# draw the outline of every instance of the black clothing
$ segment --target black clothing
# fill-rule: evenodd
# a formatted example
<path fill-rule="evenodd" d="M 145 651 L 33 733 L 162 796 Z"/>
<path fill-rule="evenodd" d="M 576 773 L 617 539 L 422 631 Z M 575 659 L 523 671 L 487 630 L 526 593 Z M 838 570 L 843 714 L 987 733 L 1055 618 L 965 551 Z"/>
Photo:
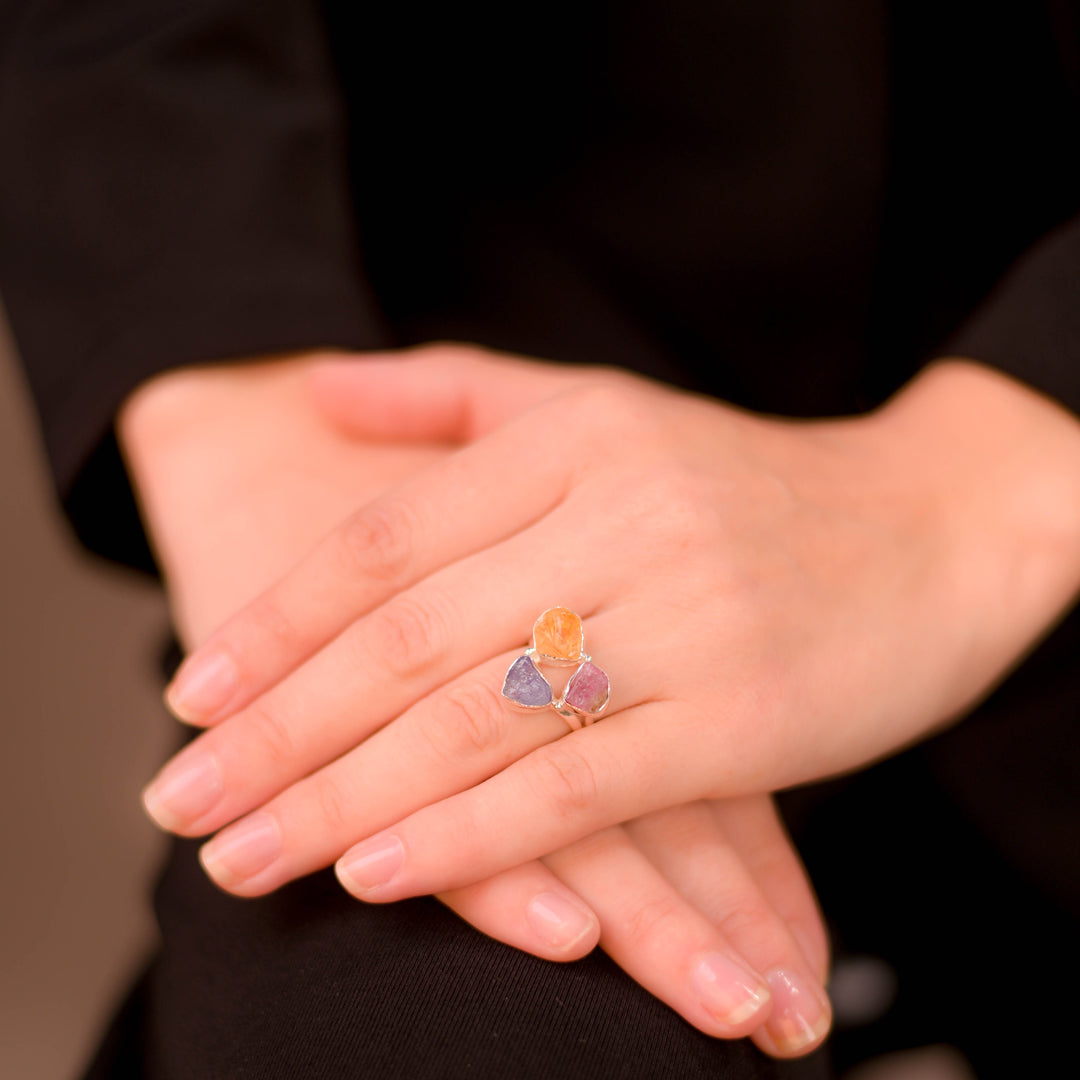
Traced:
<path fill-rule="evenodd" d="M 142 982 L 98 1068 L 86 1080 L 117 1076 L 116 1054 L 140 1055 L 133 1074 L 151 1077 L 392 1078 L 510 1077 L 537 1080 L 572 1077 L 624 1080 L 628 1076 L 686 1078 L 818 1078 L 827 1075 L 821 1057 L 794 1067 L 769 1061 L 747 1042 L 723 1044 L 697 1031 L 629 979 L 599 950 L 572 966 L 549 963 L 484 938 L 431 897 L 360 910 L 327 870 L 251 906 L 226 896 L 208 881 L 195 859 L 196 844 L 182 841 L 158 892 L 158 912 L 168 930 L 162 955 Z M 151 1035 L 131 1038 L 132 1029 Z"/>
<path fill-rule="evenodd" d="M 948 340 L 1080 409 L 1080 374 L 1072 356 L 1078 334 L 1078 5 L 907 2 L 889 7 L 850 0 L 823 3 L 551 2 L 534 11 L 528 34 L 514 33 L 494 3 L 379 5 L 293 0 L 9 0 L 0 28 L 0 144 L 4 149 L 0 227 L 0 286 L 31 380 L 61 492 L 92 547 L 123 557 L 131 537 L 80 511 L 79 481 L 93 480 L 96 499 L 120 476 L 90 459 L 108 441 L 109 417 L 137 382 L 171 365 L 329 344 L 372 349 L 450 335 L 551 358 L 623 363 L 752 407 L 801 416 L 848 411 L 880 401 Z"/>
<path fill-rule="evenodd" d="M 617 363 L 760 410 L 800 416 L 853 412 L 880 402 L 936 354 L 963 354 L 997 365 L 1080 411 L 1080 17 L 1076 3 L 905 2 L 571 2 L 380 5 L 293 0 L 25 0 L 0 15 L 0 286 L 31 379 L 61 494 L 85 542 L 110 557 L 149 566 L 109 426 L 115 407 L 138 382 L 171 365 L 332 344 L 366 350 L 450 337 L 557 360 Z M 728 1061 L 789 1076 L 799 1071 L 700 1037 L 597 958 L 559 969 L 484 942 L 428 901 L 371 909 L 346 901 L 319 875 L 257 902 L 222 898 L 195 872 L 189 847 L 180 844 L 157 897 L 167 946 L 126 1016 L 152 1076 L 254 1075 L 324 1075 L 390 1067 L 368 1025 L 391 1024 L 386 1045 L 433 1058 L 408 1075 L 531 1075 L 518 1059 L 526 1029 L 541 1032 L 526 1054 L 540 1075 L 569 1075 L 557 1031 L 581 1033 L 582 1075 L 644 1075 L 692 1076 Z M 973 719 L 896 763 L 790 798 L 788 807 L 843 948 L 884 949 L 910 972 L 903 1022 L 876 1028 L 879 1049 L 918 1039 L 955 1041 L 991 1075 L 1042 1075 L 1022 1010 L 1012 1030 L 972 997 L 1006 971 L 1051 999 L 1076 956 L 1077 866 L 1075 625 L 1068 623 Z M 447 976 L 416 982 L 433 954 L 451 971 L 490 972 L 481 1001 Z M 487 1053 L 521 1016 L 499 1066 L 462 1035 L 474 1005 Z M 919 842 L 897 866 L 863 857 L 886 835 L 897 851 L 907 828 Z M 1049 936 L 1036 947 L 1011 932 L 998 898 L 1007 896 L 1017 915 Z M 975 911 L 995 911 L 1007 945 L 988 945 L 972 925 Z M 439 1012 L 418 1044 L 402 1043 L 426 1005 Z M 636 1040 L 608 1047 L 616 1021 Z"/>

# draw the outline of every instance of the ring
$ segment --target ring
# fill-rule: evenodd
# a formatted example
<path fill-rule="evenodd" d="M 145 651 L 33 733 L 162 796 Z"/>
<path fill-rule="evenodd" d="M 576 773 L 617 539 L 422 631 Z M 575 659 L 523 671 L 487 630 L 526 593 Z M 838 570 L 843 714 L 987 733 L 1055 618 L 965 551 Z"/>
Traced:
<path fill-rule="evenodd" d="M 591 661 L 591 657 L 583 651 L 584 640 L 582 622 L 578 615 L 563 606 L 546 610 L 535 622 L 530 646 L 510 666 L 503 681 L 502 695 L 517 707 L 532 711 L 552 708 L 566 721 L 572 731 L 595 721 L 606 708 L 610 697 L 610 682 L 606 673 Z M 564 668 L 577 665 L 558 697 L 541 667 Z"/>

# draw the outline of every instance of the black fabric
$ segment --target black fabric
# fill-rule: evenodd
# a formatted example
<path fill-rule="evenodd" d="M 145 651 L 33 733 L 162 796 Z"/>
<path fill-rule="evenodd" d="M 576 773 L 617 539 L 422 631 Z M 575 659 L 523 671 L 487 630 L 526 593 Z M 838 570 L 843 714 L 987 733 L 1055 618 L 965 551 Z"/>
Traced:
<path fill-rule="evenodd" d="M 333 344 L 370 349 L 392 341 L 367 288 L 359 260 L 345 164 L 344 119 L 318 6 L 303 0 L 97 0 L 87 3 L 12 0 L 0 49 L 0 144 L 3 148 L 3 198 L 0 202 L 0 288 L 42 417 L 44 436 L 61 492 L 66 497 L 96 449 L 106 449 L 110 420 L 126 394 L 152 374 L 179 364 Z M 87 524 L 83 537 L 110 555 L 120 554 L 94 524 Z"/>
<path fill-rule="evenodd" d="M 946 344 L 953 354 L 979 358 L 1050 395 L 1080 413 L 1080 301 L 1080 217 L 1054 230 L 1019 260 L 996 287 L 992 297 Z"/>
<path fill-rule="evenodd" d="M 298 1077 L 387 1078 L 515 1077 L 530 1080 L 571 1077 L 623 1080 L 627 1075 L 685 1080 L 692 1078 L 823 1078 L 829 1073 L 822 1053 L 793 1066 L 768 1060 L 747 1042 L 725 1043 L 699 1033 L 628 978 L 600 951 L 573 965 L 549 964 L 478 935 L 432 898 L 385 906 L 359 906 L 341 890 L 330 871 L 319 873 L 254 902 L 239 903 L 211 886 L 198 865 L 193 842 L 182 842 L 158 891 L 158 916 L 166 936 L 162 955 L 131 997 L 89 1078 L 117 1076 L 116 1055 L 140 1046 L 142 1075 L 180 1080 L 216 1077 L 293 1080 Z M 142 1036 L 124 1033 L 125 1022 Z"/>
<path fill-rule="evenodd" d="M 1034 353 L 1046 332 L 1035 324 L 1045 315 L 1064 327 L 1075 326 L 1075 271 L 1062 263 L 1072 255 L 1041 241 L 1080 211 L 1080 7 L 1072 0 L 986 5 L 970 0 L 889 4 L 890 71 L 889 164 L 871 320 L 871 358 L 879 386 L 886 390 L 903 378 L 913 356 L 964 355 L 1001 367 L 1080 411 L 1077 353 L 1058 350 L 1036 359 Z M 1021 258 L 1038 268 L 1048 285 L 1038 317 L 1028 306 L 1029 297 L 997 288 Z M 992 342 L 987 334 L 968 335 L 968 328 L 989 322 L 1013 324 L 1016 332 Z"/>
<path fill-rule="evenodd" d="M 9 0 L 0 17 L 0 288 L 32 383 L 59 489 L 83 542 L 112 558 L 151 567 L 109 425 L 122 397 L 151 374 L 184 363 L 326 345 L 369 350 L 449 336 L 559 360 L 620 364 L 754 408 L 801 417 L 876 405 L 937 354 L 965 354 L 998 366 L 1080 412 L 1078 4 L 1061 0 L 986 5 L 972 0 L 707 2 L 703 0 L 398 5 L 310 0 Z M 657 1004 L 599 956 L 566 968 L 542 964 L 485 941 L 427 900 L 376 910 L 356 906 L 320 875 L 253 903 L 217 894 L 199 874 L 189 845 L 178 845 L 157 897 L 166 946 L 116 1024 L 92 1075 L 148 1077 L 414 1075 L 815 1076 L 826 1064 L 774 1065 L 741 1044 L 710 1043 Z M 837 1033 L 837 1062 L 933 1038 L 957 1043 L 986 1076 L 1053 1075 L 1038 1046 L 1046 1002 L 1069 1001 L 1077 909 L 1077 631 L 1074 617 L 975 715 L 948 735 L 856 779 L 791 794 L 785 804 L 844 950 L 881 951 L 902 973 L 901 1003 L 873 1030 Z"/>
<path fill-rule="evenodd" d="M 1068 973 L 1080 959 L 1076 914 L 1029 871 L 1037 860 L 1026 858 L 1021 865 L 1003 858 L 998 828 L 987 830 L 987 814 L 1006 814 L 1015 801 L 1035 803 L 1022 816 L 1040 846 L 1055 844 L 1054 862 L 1075 881 L 1077 833 L 1073 822 L 1059 820 L 1052 797 L 1043 802 L 1022 772 L 1009 779 L 1010 796 L 998 803 L 996 771 L 984 774 L 985 748 L 967 766 L 966 786 L 981 786 L 974 810 L 954 795 L 953 774 L 941 772 L 939 759 L 981 742 L 973 735 L 982 718 L 975 717 L 942 740 L 844 780 L 793 796 L 812 805 L 794 811 L 799 844 L 828 917 L 836 960 L 864 956 L 886 961 L 896 980 L 896 996 L 882 1014 L 865 1023 L 840 1023 L 830 1040 L 835 1068 L 840 1072 L 885 1052 L 948 1044 L 961 1050 L 979 1080 L 1025 1076 L 1063 1079 L 1075 1073 L 1075 1062 L 1042 1034 L 1073 1022 L 1075 996 Z M 1055 739 L 1037 719 L 1024 731 L 1047 759 L 1062 751 L 1076 755 L 1076 736 Z M 1075 757 L 1061 771 L 1076 774 Z"/>

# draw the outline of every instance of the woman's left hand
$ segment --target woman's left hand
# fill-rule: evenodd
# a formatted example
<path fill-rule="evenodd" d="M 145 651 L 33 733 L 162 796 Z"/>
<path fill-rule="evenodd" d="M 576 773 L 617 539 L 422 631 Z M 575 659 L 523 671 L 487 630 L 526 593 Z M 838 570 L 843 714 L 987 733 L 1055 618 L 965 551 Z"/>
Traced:
<path fill-rule="evenodd" d="M 765 792 L 860 765 L 900 747 L 962 712 L 1002 674 L 1063 609 L 1078 585 L 1080 428 L 1069 414 L 1000 375 L 962 361 L 932 367 L 879 412 L 855 419 L 801 423 L 756 416 L 624 374 L 565 368 L 459 349 L 432 348 L 409 360 L 371 360 L 325 368 L 315 389 L 341 421 L 373 437 L 462 441 L 462 449 L 352 516 L 281 582 L 210 638 L 187 662 L 170 695 L 178 714 L 213 726 L 164 769 L 147 793 L 147 808 L 164 827 L 189 836 L 227 828 L 206 850 L 212 874 L 238 894 L 263 893 L 339 854 L 338 876 L 354 895 L 379 901 L 458 889 L 557 850 L 615 824 L 697 800 Z M 521 717 L 498 691 L 539 612 L 558 603 L 585 616 L 586 648 L 612 679 L 606 719 L 572 734 L 552 709 Z M 275 848 L 257 869 L 236 856 L 243 817 L 254 810 L 274 824 Z M 207 671 L 217 672 L 217 700 L 207 693 Z"/>

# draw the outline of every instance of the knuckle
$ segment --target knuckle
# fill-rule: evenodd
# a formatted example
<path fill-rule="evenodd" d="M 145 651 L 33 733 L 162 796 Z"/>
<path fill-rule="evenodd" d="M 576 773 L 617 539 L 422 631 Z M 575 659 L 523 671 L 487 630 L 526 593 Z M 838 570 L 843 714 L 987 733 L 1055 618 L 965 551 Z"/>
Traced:
<path fill-rule="evenodd" d="M 719 919 L 719 928 L 740 954 L 750 959 L 762 957 L 776 957 L 783 943 L 784 936 L 774 916 L 753 898 L 744 898 Z"/>
<path fill-rule="evenodd" d="M 561 819 L 571 819 L 591 810 L 596 804 L 600 788 L 597 774 L 589 760 L 577 749 L 567 744 L 567 740 L 562 739 L 549 746 L 539 755 L 537 766 L 541 788 L 556 815 Z"/>
<path fill-rule="evenodd" d="M 755 880 L 783 882 L 785 887 L 783 891 L 785 895 L 789 895 L 793 889 L 802 884 L 798 865 L 784 837 L 780 835 L 772 839 L 758 840 L 753 849 L 744 856 L 747 867 L 752 871 Z"/>
<path fill-rule="evenodd" d="M 631 906 L 624 916 L 623 932 L 630 941 L 655 950 L 665 939 L 671 938 L 674 929 L 679 926 L 684 915 L 683 906 L 673 895 L 663 895 L 646 899 Z"/>
<path fill-rule="evenodd" d="M 666 526 L 669 519 L 668 515 L 671 508 L 670 494 L 665 476 L 659 475 L 654 469 L 649 475 L 641 477 L 624 503 L 623 512 L 629 524 L 653 530 Z"/>
<path fill-rule="evenodd" d="M 293 621 L 277 603 L 270 594 L 258 597 L 249 608 L 250 617 L 263 636 L 271 640 L 284 651 L 290 651 L 301 642 L 301 634 Z"/>
<path fill-rule="evenodd" d="M 391 675 L 401 678 L 413 676 L 436 660 L 443 652 L 447 638 L 446 622 L 438 604 L 406 595 L 397 598 L 376 614 L 374 623 L 375 651 Z"/>
<path fill-rule="evenodd" d="M 621 530 L 631 530 L 641 541 L 660 552 L 689 554 L 700 549 L 711 549 L 717 542 L 715 523 L 711 518 L 708 497 L 695 477 L 679 467 L 659 467 L 650 471 L 627 497 L 611 527 Z"/>
<path fill-rule="evenodd" d="M 315 803 L 318 807 L 320 820 L 325 828 L 334 835 L 350 831 L 353 825 L 353 811 L 352 802 L 347 793 L 336 779 L 325 773 L 319 773 L 313 779 Z"/>
<path fill-rule="evenodd" d="M 685 468 L 677 466 L 660 467 L 643 487 L 643 498 L 646 504 L 654 513 L 657 521 L 680 529 L 698 524 L 704 516 L 704 511 L 708 504 L 708 496 L 695 476 Z"/>
<path fill-rule="evenodd" d="M 275 706 L 262 699 L 251 705 L 251 719 L 264 756 L 272 766 L 278 767 L 290 764 L 297 758 L 299 747 L 295 732 L 287 717 Z"/>
<path fill-rule="evenodd" d="M 629 427 L 635 428 L 641 425 L 643 418 L 639 395 L 632 386 L 622 380 L 610 378 L 588 383 L 575 390 L 572 402 L 583 424 L 583 430 L 624 431 Z"/>
<path fill-rule="evenodd" d="M 476 761 L 477 754 L 487 752 L 504 742 L 507 730 L 507 713 L 500 694 L 492 688 L 478 682 L 452 687 L 439 697 L 432 724 L 424 731 L 439 760 L 455 763 Z"/>
<path fill-rule="evenodd" d="M 340 558 L 347 577 L 365 577 L 383 581 L 394 581 L 404 576 L 413 560 L 416 524 L 412 513 L 404 502 L 388 502 L 367 507 L 347 520 L 340 532 Z"/>

